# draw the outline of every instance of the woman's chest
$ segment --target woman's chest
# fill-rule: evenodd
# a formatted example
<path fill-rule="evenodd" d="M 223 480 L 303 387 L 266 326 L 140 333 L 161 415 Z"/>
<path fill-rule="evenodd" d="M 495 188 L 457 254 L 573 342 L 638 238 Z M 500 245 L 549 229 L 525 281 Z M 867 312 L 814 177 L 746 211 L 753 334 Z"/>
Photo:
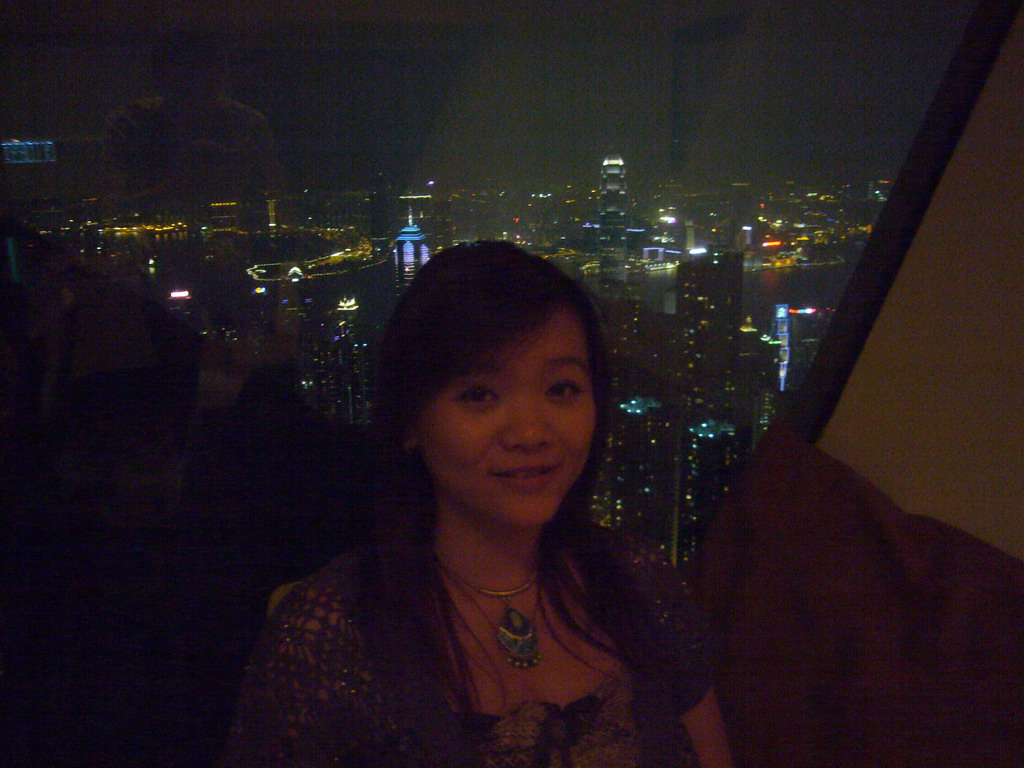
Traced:
<path fill-rule="evenodd" d="M 563 707 L 592 693 L 610 680 L 625 680 L 627 673 L 610 651 L 569 628 L 566 624 L 548 616 L 539 617 L 532 628 L 536 643 L 536 657 L 533 666 L 523 666 L 508 652 L 492 622 L 481 622 L 462 627 L 458 637 L 465 653 L 476 701 L 475 710 L 491 714 L 504 714 L 523 702 L 544 702 Z"/>

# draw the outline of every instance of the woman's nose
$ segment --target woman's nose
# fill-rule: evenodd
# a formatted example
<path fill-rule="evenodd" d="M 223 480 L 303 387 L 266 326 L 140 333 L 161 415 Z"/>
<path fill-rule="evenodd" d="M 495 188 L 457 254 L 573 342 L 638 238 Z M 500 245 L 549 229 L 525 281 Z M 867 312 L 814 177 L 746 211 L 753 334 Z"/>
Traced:
<path fill-rule="evenodd" d="M 499 437 L 501 444 L 506 448 L 512 450 L 536 450 L 545 446 L 551 441 L 551 430 L 542 405 L 527 400 L 509 402 Z"/>

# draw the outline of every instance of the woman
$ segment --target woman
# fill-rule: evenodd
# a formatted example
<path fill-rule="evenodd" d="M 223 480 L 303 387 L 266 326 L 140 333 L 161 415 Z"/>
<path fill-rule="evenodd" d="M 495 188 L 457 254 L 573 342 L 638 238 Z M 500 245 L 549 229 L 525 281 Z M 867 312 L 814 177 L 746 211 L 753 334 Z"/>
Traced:
<path fill-rule="evenodd" d="M 224 762 L 228 765 L 505 766 L 731 766 L 731 761 L 709 676 L 707 632 L 659 550 L 620 538 L 589 523 L 588 503 L 606 432 L 608 374 L 598 318 L 585 293 L 555 267 L 506 243 L 476 243 L 440 252 L 422 268 L 395 311 L 382 343 L 375 421 L 380 475 L 376 531 L 371 544 L 340 558 L 290 592 L 277 607 L 252 662 Z"/>

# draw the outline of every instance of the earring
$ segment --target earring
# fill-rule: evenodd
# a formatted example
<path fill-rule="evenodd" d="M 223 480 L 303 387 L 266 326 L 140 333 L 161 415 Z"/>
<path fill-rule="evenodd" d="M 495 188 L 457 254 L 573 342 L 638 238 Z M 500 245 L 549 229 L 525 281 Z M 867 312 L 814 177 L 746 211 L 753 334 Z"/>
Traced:
<path fill-rule="evenodd" d="M 403 444 L 403 449 L 405 453 L 410 454 L 414 453 L 418 448 L 418 442 L 412 438 L 408 438 Z"/>

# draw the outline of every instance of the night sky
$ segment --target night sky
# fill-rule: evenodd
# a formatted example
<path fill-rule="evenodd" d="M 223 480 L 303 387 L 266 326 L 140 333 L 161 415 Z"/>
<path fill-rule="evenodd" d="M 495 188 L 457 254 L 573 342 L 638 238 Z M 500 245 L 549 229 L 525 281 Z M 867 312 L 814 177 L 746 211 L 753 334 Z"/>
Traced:
<path fill-rule="evenodd" d="M 2 72 L 7 94 L 0 109 L 0 133 L 7 137 L 53 137 L 87 143 L 99 140 L 106 116 L 116 105 L 150 92 L 146 50 L 154 36 L 173 27 L 216 30 L 229 36 L 230 94 L 269 116 L 290 184 L 296 187 L 359 187 L 379 176 L 392 183 L 416 186 L 431 178 L 450 185 L 589 183 L 596 180 L 600 159 L 611 149 L 624 155 L 633 184 L 674 180 L 694 187 L 732 181 L 855 182 L 894 175 L 963 29 L 970 6 L 941 0 L 837 0 L 830 2 L 731 1 L 542 3 L 318 2 L 158 4 L 152 7 L 105 0 L 49 8 L 20 1 L 4 4 Z"/>

